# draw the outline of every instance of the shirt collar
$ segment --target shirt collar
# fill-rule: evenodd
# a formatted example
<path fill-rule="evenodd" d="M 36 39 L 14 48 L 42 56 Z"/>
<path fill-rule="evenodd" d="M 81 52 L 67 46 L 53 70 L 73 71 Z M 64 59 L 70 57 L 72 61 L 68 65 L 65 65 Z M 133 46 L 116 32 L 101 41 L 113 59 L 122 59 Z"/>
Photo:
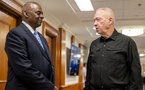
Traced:
<path fill-rule="evenodd" d="M 35 30 L 28 24 L 24 21 L 21 22 L 30 30 L 33 35 Z"/>
<path fill-rule="evenodd" d="M 114 29 L 113 34 L 107 39 L 105 39 L 105 38 L 101 36 L 100 41 L 100 42 L 105 41 L 110 39 L 115 41 L 116 40 L 116 36 L 118 33 L 116 29 Z"/>

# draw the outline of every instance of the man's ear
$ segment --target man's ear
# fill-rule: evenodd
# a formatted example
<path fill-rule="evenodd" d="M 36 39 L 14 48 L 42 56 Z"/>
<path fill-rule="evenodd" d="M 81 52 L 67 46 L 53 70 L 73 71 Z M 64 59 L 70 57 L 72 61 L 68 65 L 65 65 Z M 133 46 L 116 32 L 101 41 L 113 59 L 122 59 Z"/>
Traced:
<path fill-rule="evenodd" d="M 28 11 L 24 11 L 24 15 L 27 19 L 29 16 L 29 12 Z"/>
<path fill-rule="evenodd" d="M 109 26 L 112 25 L 113 21 L 113 18 L 109 18 Z"/>

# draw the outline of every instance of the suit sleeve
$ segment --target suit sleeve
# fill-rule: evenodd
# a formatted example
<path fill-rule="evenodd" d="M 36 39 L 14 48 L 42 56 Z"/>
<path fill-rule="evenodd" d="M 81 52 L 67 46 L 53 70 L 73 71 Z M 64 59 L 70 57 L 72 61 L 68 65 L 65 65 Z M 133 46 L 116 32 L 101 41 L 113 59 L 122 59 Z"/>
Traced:
<path fill-rule="evenodd" d="M 141 68 L 139 56 L 137 49 L 137 47 L 134 41 L 131 39 L 129 43 L 129 47 L 128 52 L 129 50 L 128 54 L 128 58 L 127 63 L 130 74 L 130 82 L 128 88 L 128 90 L 142 90 L 143 88 L 142 79 L 141 72 Z"/>
<path fill-rule="evenodd" d="M 5 50 L 8 56 L 9 61 L 8 62 L 10 66 L 11 64 L 11 66 L 13 70 L 13 71 L 17 77 L 19 79 L 24 82 L 27 86 L 32 88 L 32 90 L 54 90 L 54 84 L 47 79 L 40 71 L 33 67 L 32 63 L 31 62 L 28 58 L 27 48 L 26 43 L 27 43 L 23 37 L 22 39 L 22 36 L 15 31 L 13 30 L 11 30 L 7 36 L 6 41 Z"/>

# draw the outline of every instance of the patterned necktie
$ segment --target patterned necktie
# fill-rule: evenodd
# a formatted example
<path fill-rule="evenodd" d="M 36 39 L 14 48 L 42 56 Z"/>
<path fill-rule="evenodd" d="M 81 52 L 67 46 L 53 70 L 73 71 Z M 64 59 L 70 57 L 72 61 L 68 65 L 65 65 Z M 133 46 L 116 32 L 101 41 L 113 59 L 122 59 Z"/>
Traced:
<path fill-rule="evenodd" d="M 41 40 L 36 30 L 34 33 L 34 34 L 36 38 L 40 44 L 44 51 L 44 48 Z"/>

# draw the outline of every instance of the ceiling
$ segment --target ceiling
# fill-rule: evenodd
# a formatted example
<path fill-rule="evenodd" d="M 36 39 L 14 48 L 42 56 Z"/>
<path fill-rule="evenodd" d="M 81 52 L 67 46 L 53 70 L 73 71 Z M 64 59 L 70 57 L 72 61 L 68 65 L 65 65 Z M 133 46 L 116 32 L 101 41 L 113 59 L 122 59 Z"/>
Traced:
<path fill-rule="evenodd" d="M 93 19 L 95 12 L 96 11 L 80 11 L 74 0 L 34 0 L 32 1 L 37 1 L 42 7 L 44 12 L 44 16 L 49 22 L 51 24 L 55 27 L 62 27 L 67 31 L 73 34 L 84 46 L 89 47 L 89 46 L 92 41 L 93 40 L 99 37 L 100 36 L 95 35 L 96 31 L 94 30 L 93 29 Z M 112 9 L 114 11 L 116 20 L 115 23 L 115 27 L 120 33 L 124 28 L 143 27 L 141 28 L 145 29 L 145 0 L 91 0 L 92 3 L 95 10 L 101 7 L 108 7 Z M 144 35 L 132 37 L 135 41 L 137 45 L 140 54 L 141 53 L 145 53 L 145 34 L 142 34 Z M 32 0 L 18 0 L 23 3 L 24 3 Z"/>

